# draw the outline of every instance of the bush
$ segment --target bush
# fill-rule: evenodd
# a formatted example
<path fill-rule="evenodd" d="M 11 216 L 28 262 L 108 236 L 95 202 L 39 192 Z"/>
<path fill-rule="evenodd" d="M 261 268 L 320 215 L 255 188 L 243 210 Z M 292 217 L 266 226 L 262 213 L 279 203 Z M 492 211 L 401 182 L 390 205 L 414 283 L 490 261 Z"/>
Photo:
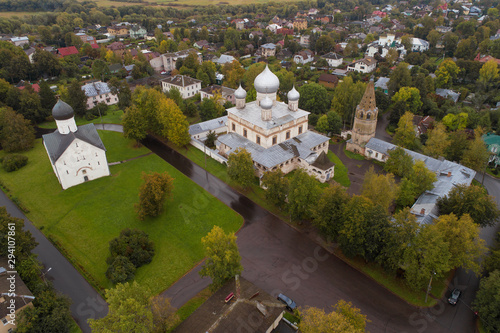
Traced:
<path fill-rule="evenodd" d="M 143 231 L 136 229 L 128 229 L 128 228 L 121 231 L 120 236 L 110 241 L 110 249 L 111 255 L 108 259 L 108 264 L 112 264 L 117 256 L 121 256 L 125 257 L 137 268 L 152 261 L 151 260 L 154 254 L 154 245 L 152 241 L 150 241 L 148 235 Z"/>
<path fill-rule="evenodd" d="M 3 167 L 5 171 L 10 172 L 15 171 L 21 168 L 27 164 L 28 162 L 28 157 L 23 155 L 17 154 L 9 154 L 4 157 L 1 162 Z"/>
<path fill-rule="evenodd" d="M 90 109 L 85 113 L 85 118 L 88 120 L 92 120 L 97 118 L 101 116 L 105 116 L 107 114 L 109 106 L 106 103 L 102 102 L 97 104 L 97 105 Z"/>
<path fill-rule="evenodd" d="M 136 268 L 132 262 L 126 257 L 122 256 L 116 256 L 106 272 L 106 276 L 114 283 L 122 283 L 127 281 L 133 279 Z"/>

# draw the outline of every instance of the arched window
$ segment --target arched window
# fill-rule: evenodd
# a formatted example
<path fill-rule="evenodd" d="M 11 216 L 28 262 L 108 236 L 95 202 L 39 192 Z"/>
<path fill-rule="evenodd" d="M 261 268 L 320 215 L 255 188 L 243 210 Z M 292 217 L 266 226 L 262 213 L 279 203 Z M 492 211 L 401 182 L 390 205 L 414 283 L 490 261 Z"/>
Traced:
<path fill-rule="evenodd" d="M 359 113 L 359 117 L 362 119 L 364 115 L 362 111 Z"/>
<path fill-rule="evenodd" d="M 366 118 L 368 121 L 371 117 L 371 113 L 369 112 L 368 112 Z"/>

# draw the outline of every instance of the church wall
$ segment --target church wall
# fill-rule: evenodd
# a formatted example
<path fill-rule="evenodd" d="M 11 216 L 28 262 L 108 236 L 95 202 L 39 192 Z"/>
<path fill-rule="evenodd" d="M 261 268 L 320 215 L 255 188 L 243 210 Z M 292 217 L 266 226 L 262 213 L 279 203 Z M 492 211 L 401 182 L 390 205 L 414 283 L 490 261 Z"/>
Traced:
<path fill-rule="evenodd" d="M 86 181 L 85 178 L 89 181 L 105 176 L 109 176 L 110 174 L 105 151 L 79 139 L 75 139 L 71 144 L 55 163 L 56 174 L 59 176 L 59 180 L 63 189 L 80 184 Z"/>

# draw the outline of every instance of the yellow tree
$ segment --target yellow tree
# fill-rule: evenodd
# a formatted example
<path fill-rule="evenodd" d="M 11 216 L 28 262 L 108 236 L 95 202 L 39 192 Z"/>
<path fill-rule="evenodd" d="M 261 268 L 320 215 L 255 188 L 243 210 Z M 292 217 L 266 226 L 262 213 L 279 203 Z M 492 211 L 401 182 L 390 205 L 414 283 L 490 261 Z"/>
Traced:
<path fill-rule="evenodd" d="M 445 88 L 450 87 L 453 81 L 457 76 L 460 71 L 460 69 L 452 59 L 445 59 L 439 66 L 435 73 L 436 75 L 436 83 L 437 87 L 441 88 Z"/>
<path fill-rule="evenodd" d="M 343 300 L 340 300 L 334 307 L 333 311 L 326 314 L 324 310 L 312 307 L 309 307 L 299 312 L 301 320 L 299 324 L 300 331 L 304 333 L 321 333 L 325 332 L 334 333 L 360 333 L 365 332 L 366 324 L 368 321 L 365 314 L 364 316 L 359 309 L 354 307 L 351 303 Z"/>
<path fill-rule="evenodd" d="M 468 146 L 463 155 L 462 164 L 474 170 L 479 171 L 484 169 L 489 158 L 490 154 L 482 138 L 483 131 L 481 128 L 477 128 L 475 132 L 475 139 L 467 144 Z"/>
<path fill-rule="evenodd" d="M 385 175 L 381 174 L 377 174 L 372 166 L 366 173 L 364 179 L 362 189 L 362 195 L 371 200 L 374 204 L 379 205 L 386 210 L 388 210 L 393 201 L 396 197 L 398 190 L 393 174 L 389 173 Z"/>
<path fill-rule="evenodd" d="M 394 141 L 395 144 L 402 147 L 408 149 L 413 150 L 417 147 L 416 140 L 416 136 L 413 123 L 413 115 L 411 112 L 407 112 L 399 119 L 398 126 L 395 132 Z"/>
<path fill-rule="evenodd" d="M 446 150 L 449 146 L 451 142 L 450 141 L 445 126 L 441 123 L 435 123 L 434 128 L 431 129 L 428 134 L 428 138 L 423 149 L 425 154 L 435 158 L 439 158 L 440 156 L 444 156 Z"/>
<path fill-rule="evenodd" d="M 498 65 L 495 59 L 490 59 L 482 66 L 479 73 L 480 73 L 479 81 L 485 85 L 486 86 L 491 83 L 498 79 L 499 75 Z"/>
<path fill-rule="evenodd" d="M 237 60 L 232 61 L 234 62 L 228 63 L 227 63 L 223 66 L 222 71 L 225 76 L 225 84 L 230 87 L 233 88 L 237 88 L 245 73 L 245 70 Z"/>
<path fill-rule="evenodd" d="M 187 145 L 190 141 L 189 128 L 189 124 L 185 116 L 175 102 L 171 99 L 165 98 L 160 101 L 160 107 L 158 111 L 158 120 L 162 125 L 162 135 L 176 145 L 182 147 Z"/>
<path fill-rule="evenodd" d="M 479 260 L 486 250 L 485 241 L 479 237 L 480 228 L 467 213 L 458 218 L 453 213 L 448 215 L 441 215 L 434 225 L 443 234 L 445 239 L 448 244 L 448 248 L 451 255 L 450 264 L 454 267 L 460 267 L 474 271 L 476 273 L 480 273 L 480 267 Z"/>

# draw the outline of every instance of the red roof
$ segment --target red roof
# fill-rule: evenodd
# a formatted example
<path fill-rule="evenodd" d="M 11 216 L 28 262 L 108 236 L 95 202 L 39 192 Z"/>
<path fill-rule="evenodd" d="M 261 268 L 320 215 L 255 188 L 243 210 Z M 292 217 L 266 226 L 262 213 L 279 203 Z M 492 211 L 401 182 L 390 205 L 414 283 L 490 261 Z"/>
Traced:
<path fill-rule="evenodd" d="M 90 44 L 92 48 L 97 49 L 99 48 L 99 45 L 95 43 L 91 43 L 93 44 Z"/>
<path fill-rule="evenodd" d="M 38 93 L 40 89 L 39 85 L 35 83 L 35 84 L 32 85 L 31 87 L 32 87 L 34 91 Z M 22 90 L 26 87 L 24 86 L 20 86 L 22 87 L 18 87 L 18 89 Z"/>
<path fill-rule="evenodd" d="M 70 55 L 77 54 L 78 54 L 78 51 L 75 46 L 69 46 L 71 47 L 60 48 L 58 49 L 58 53 L 63 57 Z"/>

